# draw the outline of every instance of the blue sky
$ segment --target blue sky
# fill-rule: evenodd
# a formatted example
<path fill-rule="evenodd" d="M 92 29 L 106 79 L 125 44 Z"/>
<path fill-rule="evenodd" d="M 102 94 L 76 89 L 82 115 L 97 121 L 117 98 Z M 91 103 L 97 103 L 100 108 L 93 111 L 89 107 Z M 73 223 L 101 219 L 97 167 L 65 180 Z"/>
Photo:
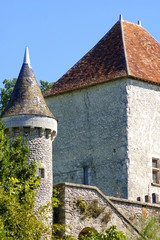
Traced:
<path fill-rule="evenodd" d="M 36 76 L 37 80 L 45 80 L 52 82 L 56 81 L 102 38 L 118 20 L 121 13 L 124 19 L 136 23 L 140 19 L 143 27 L 160 43 L 160 0 L 111 0 L 25 0 L 0 0 L 0 31 L 1 35 L 0 48 L 0 87 L 2 87 L 2 83 L 5 78 L 10 79 L 18 76 L 23 60 L 25 46 L 28 46 L 31 60 L 31 64 Z"/>

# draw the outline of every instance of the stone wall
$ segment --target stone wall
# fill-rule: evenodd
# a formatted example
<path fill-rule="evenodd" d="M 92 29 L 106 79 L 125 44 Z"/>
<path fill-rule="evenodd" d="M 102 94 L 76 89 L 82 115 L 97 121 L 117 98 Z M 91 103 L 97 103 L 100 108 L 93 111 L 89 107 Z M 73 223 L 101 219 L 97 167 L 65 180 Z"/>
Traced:
<path fill-rule="evenodd" d="M 29 162 L 35 160 L 38 164 L 38 170 L 41 177 L 41 182 L 40 187 L 38 190 L 36 202 L 36 208 L 42 205 L 46 205 L 49 202 L 51 202 L 53 186 L 52 158 L 52 142 L 56 136 L 57 130 L 57 121 L 53 118 L 43 116 L 31 115 L 17 115 L 19 116 L 14 116 L 3 118 L 2 120 L 5 125 L 5 132 L 9 137 L 12 142 L 17 136 L 23 136 L 23 141 L 27 140 L 29 149 Z"/>
<path fill-rule="evenodd" d="M 160 184 L 153 184 L 152 173 L 152 158 L 154 157 L 159 159 L 160 157 L 160 98 L 160 87 L 156 85 L 151 84 L 140 81 L 132 80 L 128 80 L 127 91 L 127 97 L 128 101 L 127 110 L 127 121 L 128 143 L 128 186 L 129 190 L 128 197 L 130 199 L 136 200 L 137 197 L 141 197 L 144 202 L 145 200 L 145 196 L 148 195 L 151 197 L 153 193 L 160 195 Z"/>
<path fill-rule="evenodd" d="M 51 136 L 48 135 L 47 130 L 38 129 L 32 130 L 33 135 L 28 136 L 28 144 L 30 152 L 29 159 L 30 161 L 35 160 L 38 162 L 38 168 L 43 170 L 44 168 L 44 175 L 45 176 L 41 177 L 41 182 L 40 187 L 38 190 L 36 204 L 38 205 L 36 206 L 47 205 L 45 204 L 51 201 L 52 193 L 53 182 L 52 163 L 52 145 Z M 37 131 L 37 137 L 35 133 L 35 132 Z"/>
<path fill-rule="evenodd" d="M 116 197 L 118 196 L 132 200 L 136 200 L 140 197 L 144 202 L 147 197 L 151 198 L 153 194 L 160 195 L 160 183 L 153 184 L 152 173 L 152 157 L 160 159 L 160 87 L 152 84 L 141 81 L 129 79 L 125 79 L 108 82 L 80 90 L 67 93 L 52 97 L 46 99 L 48 105 L 59 121 L 59 133 L 57 138 L 53 145 L 54 151 L 54 183 L 63 182 L 84 183 L 84 167 L 88 167 L 88 184 L 97 186 L 100 189 L 107 195 Z M 159 172 L 159 180 L 160 178 L 160 170 Z"/>
<path fill-rule="evenodd" d="M 13 141 L 16 137 L 21 136 L 23 136 L 23 141 L 28 140 L 29 156 L 28 162 L 35 160 L 37 163 L 38 169 L 43 169 L 44 171 L 44 175 L 41 179 L 41 182 L 40 187 L 37 194 L 36 201 L 36 208 L 42 205 L 46 205 L 47 203 L 51 201 L 53 185 L 52 162 L 52 145 L 51 134 L 49 130 L 48 129 L 25 127 L 17 127 L 13 128 L 7 129 L 5 131 L 8 135 L 11 141 Z M 39 174 L 38 171 L 37 174 Z"/>
<path fill-rule="evenodd" d="M 139 234 L 139 231 L 141 224 L 142 217 L 146 217 L 150 215 L 156 214 L 157 217 L 160 217 L 160 205 L 145 203 L 136 202 L 118 198 L 110 198 L 105 196 L 98 188 L 94 187 L 76 184 L 66 183 L 55 185 L 58 190 L 60 194 L 60 198 L 61 204 L 59 208 L 59 214 L 57 219 L 60 224 L 65 223 L 67 227 L 67 234 L 71 234 L 73 236 L 78 237 L 80 233 L 86 230 L 93 229 L 97 231 L 103 231 L 107 228 L 113 225 L 116 225 L 118 230 L 121 230 L 126 233 L 129 238 L 134 240 Z M 83 212 L 83 205 L 77 204 L 82 202 L 86 204 L 90 208 L 94 205 L 94 215 L 90 214 Z M 97 201 L 97 205 L 93 204 Z"/>
<path fill-rule="evenodd" d="M 109 199 L 120 212 L 127 217 L 127 219 L 131 221 L 138 229 L 140 229 L 142 217 L 146 218 L 150 216 L 156 216 L 159 220 L 160 214 L 160 205 L 158 204 L 154 204 L 142 202 L 128 200 L 124 199 L 116 198 L 109 197 Z"/>
<path fill-rule="evenodd" d="M 109 82 L 104 84 L 100 84 L 92 87 L 48 98 L 46 100 L 48 106 L 58 120 L 58 135 L 53 144 L 53 161 L 54 183 L 65 182 L 84 183 L 84 167 L 88 167 L 88 184 L 98 186 L 105 194 L 112 196 L 117 196 L 120 191 L 121 196 L 126 198 L 128 197 L 127 174 L 127 169 L 126 165 L 127 157 L 127 137 L 126 133 L 127 129 L 127 113 L 126 80 L 118 80 L 120 81 Z"/>

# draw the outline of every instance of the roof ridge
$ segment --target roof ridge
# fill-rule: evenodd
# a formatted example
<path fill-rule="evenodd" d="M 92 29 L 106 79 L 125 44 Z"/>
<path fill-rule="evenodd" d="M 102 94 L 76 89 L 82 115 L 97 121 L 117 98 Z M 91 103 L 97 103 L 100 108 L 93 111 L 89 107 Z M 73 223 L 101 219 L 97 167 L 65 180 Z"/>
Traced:
<path fill-rule="evenodd" d="M 122 24 L 123 20 L 120 20 L 120 24 L 122 37 L 122 41 L 124 52 L 124 56 L 126 64 L 127 75 L 129 76 L 130 75 L 129 72 L 129 67 L 127 58 L 127 54 L 125 42 L 123 30 L 123 22 Z"/>

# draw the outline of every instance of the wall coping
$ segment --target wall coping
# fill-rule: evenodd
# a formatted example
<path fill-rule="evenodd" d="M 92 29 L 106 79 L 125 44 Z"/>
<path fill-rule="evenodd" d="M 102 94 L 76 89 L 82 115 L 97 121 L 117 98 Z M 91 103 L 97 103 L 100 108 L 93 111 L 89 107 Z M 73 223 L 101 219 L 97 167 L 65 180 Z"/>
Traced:
<path fill-rule="evenodd" d="M 122 198 L 112 197 L 104 195 L 98 187 L 89 185 L 78 184 L 74 183 L 65 182 L 63 183 L 54 184 L 55 188 L 57 186 L 61 186 L 72 187 L 86 189 L 90 190 L 94 190 L 98 192 L 99 194 L 111 201 L 116 202 L 126 203 L 130 204 L 139 205 L 143 207 L 145 206 L 150 207 L 154 207 L 160 209 L 160 205 L 159 204 L 155 204 L 151 203 L 143 202 L 131 200 L 126 199 Z"/>
<path fill-rule="evenodd" d="M 139 205 L 143 207 L 146 207 L 144 206 L 148 207 L 152 207 L 160 209 L 160 205 L 159 204 L 155 204 L 151 203 L 143 202 L 131 200 L 120 198 L 113 197 L 109 197 L 110 200 L 114 202 L 118 202 L 130 204 Z"/>

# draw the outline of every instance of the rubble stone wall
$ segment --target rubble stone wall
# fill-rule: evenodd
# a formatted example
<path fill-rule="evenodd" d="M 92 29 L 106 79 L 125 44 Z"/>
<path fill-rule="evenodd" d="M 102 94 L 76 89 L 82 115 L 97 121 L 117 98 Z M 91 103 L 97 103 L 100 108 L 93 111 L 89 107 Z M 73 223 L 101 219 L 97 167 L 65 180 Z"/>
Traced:
<path fill-rule="evenodd" d="M 95 187 L 76 184 L 68 183 L 62 183 L 54 186 L 58 189 L 61 203 L 59 210 L 59 223 L 64 223 L 68 226 L 67 233 L 73 236 L 78 237 L 81 232 L 85 229 L 94 229 L 97 231 L 103 231 L 107 228 L 113 225 L 116 225 L 118 230 L 121 230 L 126 233 L 129 237 L 129 239 L 135 239 L 135 236 L 137 236 L 141 225 L 142 217 L 146 217 L 155 214 L 160 217 L 160 206 L 155 204 L 136 202 L 118 198 L 110 198 L 105 196 L 99 189 Z M 94 213 L 92 217 L 92 211 L 86 210 L 83 213 L 83 204 L 87 204 L 87 209 L 91 209 L 91 206 L 94 206 Z"/>

